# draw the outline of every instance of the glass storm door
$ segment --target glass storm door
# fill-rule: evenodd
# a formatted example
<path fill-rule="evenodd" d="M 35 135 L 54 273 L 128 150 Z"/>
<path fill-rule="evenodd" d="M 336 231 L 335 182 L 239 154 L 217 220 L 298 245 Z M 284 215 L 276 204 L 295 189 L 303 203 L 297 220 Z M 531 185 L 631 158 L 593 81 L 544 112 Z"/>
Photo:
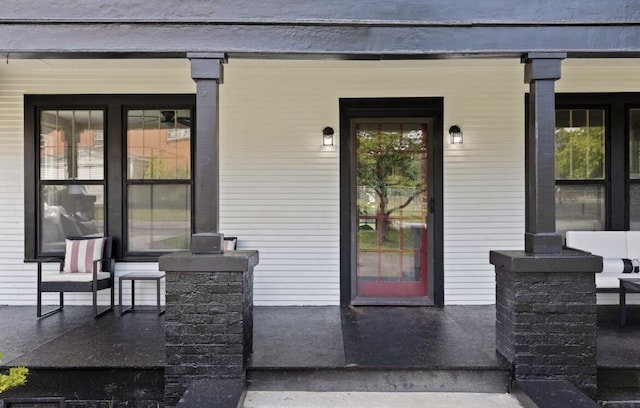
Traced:
<path fill-rule="evenodd" d="M 428 266 L 427 218 L 428 214 L 428 146 L 429 126 L 427 122 L 408 119 L 376 120 L 363 120 L 352 121 L 352 128 L 355 134 L 356 158 L 356 200 L 355 216 L 356 256 L 355 286 L 357 298 L 411 298 L 427 296 Z"/>

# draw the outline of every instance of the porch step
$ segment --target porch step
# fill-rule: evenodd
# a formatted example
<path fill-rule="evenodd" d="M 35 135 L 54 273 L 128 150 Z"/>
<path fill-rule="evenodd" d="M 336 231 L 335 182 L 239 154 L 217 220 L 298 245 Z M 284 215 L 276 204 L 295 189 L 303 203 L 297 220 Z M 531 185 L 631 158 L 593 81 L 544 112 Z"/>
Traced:
<path fill-rule="evenodd" d="M 37 368 L 29 368 L 27 381 L 24 385 L 5 392 L 0 398 L 29 399 L 37 398 L 60 397 L 65 398 L 67 407 L 111 406 L 118 401 L 127 401 L 135 406 L 146 407 L 156 406 L 163 403 L 164 397 L 164 367 L 110 367 L 88 368 Z"/>
<path fill-rule="evenodd" d="M 597 399 L 601 406 L 609 408 L 640 408 L 640 369 L 627 367 L 599 367 L 597 376 L 598 386 L 598 390 Z"/>
<path fill-rule="evenodd" d="M 437 392 L 395 392 L 391 393 L 369 392 L 305 392 L 249 391 L 245 398 L 243 408 L 316 408 L 320 407 L 343 408 L 388 408 L 395 407 L 404 408 L 408 407 L 471 408 L 522 408 L 522 406 L 513 395 L 502 393 L 459 393 Z"/>
<path fill-rule="evenodd" d="M 340 368 L 252 368 L 247 373 L 248 391 L 267 391 L 360 392 L 455 392 L 504 393 L 508 392 L 510 379 L 510 369 L 496 368 L 456 368 L 418 369 L 379 369 L 352 367 Z"/>

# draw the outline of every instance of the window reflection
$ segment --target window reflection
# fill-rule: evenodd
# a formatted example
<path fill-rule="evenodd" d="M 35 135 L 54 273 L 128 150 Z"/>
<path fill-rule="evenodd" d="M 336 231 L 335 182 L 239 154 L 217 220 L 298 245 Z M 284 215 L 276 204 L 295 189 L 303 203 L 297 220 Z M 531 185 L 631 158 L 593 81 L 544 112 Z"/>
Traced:
<path fill-rule="evenodd" d="M 104 189 L 102 185 L 88 185 L 75 184 L 71 185 L 44 185 L 41 192 L 42 202 L 42 239 L 41 244 L 44 252 L 55 252 L 64 250 L 64 240 L 68 237 L 99 237 L 104 235 Z"/>
<path fill-rule="evenodd" d="M 40 119 L 40 179 L 45 180 L 102 180 L 104 176 L 104 138 L 103 111 L 93 110 L 51 110 L 41 112 Z"/>
<path fill-rule="evenodd" d="M 191 111 L 187 109 L 141 109 L 127 111 L 127 200 L 128 252 L 160 252 L 189 248 L 191 219 Z"/>
<path fill-rule="evenodd" d="M 100 110 L 45 110 L 40 113 L 39 119 L 40 141 L 40 179 L 42 183 L 40 189 L 40 250 L 45 253 L 54 253 L 63 251 L 65 238 L 83 236 L 104 236 L 104 134 L 104 112 Z"/>
<path fill-rule="evenodd" d="M 555 165 L 556 179 L 604 179 L 605 175 L 604 168 L 604 136 L 605 132 L 604 123 L 605 111 L 600 109 L 565 109 L 557 111 L 556 118 L 555 143 Z"/>
<path fill-rule="evenodd" d="M 190 238 L 190 222 L 191 218 L 190 185 L 130 185 L 128 192 L 128 236 L 129 242 L 128 247 L 130 251 L 163 251 L 189 248 Z"/>
<path fill-rule="evenodd" d="M 191 154 L 191 116 L 189 110 L 129 110 L 127 118 L 127 177 L 131 180 L 149 180 L 186 179 L 190 179 Z"/>

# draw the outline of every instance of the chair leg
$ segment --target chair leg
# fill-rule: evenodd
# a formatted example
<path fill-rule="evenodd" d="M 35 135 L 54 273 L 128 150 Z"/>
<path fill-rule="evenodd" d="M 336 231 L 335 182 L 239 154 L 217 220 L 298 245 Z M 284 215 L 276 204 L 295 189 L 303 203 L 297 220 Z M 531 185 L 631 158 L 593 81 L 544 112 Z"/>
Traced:
<path fill-rule="evenodd" d="M 42 294 L 40 286 L 40 284 L 38 281 L 37 300 L 37 316 L 39 319 L 42 315 Z"/>
<path fill-rule="evenodd" d="M 98 315 L 97 308 L 97 291 L 95 290 L 93 290 L 93 315 L 95 319 Z"/>
<path fill-rule="evenodd" d="M 62 311 L 64 306 L 64 296 L 63 292 L 59 292 L 59 300 L 60 302 L 58 307 L 43 314 L 42 311 L 42 292 L 41 288 L 38 289 L 37 308 L 37 317 L 41 319 Z"/>

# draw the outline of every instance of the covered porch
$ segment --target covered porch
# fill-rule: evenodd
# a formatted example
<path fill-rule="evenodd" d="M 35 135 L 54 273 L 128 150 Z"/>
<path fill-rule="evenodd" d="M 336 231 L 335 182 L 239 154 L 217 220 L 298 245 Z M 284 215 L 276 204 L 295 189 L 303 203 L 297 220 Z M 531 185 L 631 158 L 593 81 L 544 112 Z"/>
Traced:
<path fill-rule="evenodd" d="M 461 392 L 504 393 L 510 391 L 510 366 L 495 350 L 495 306 L 484 306 L 449 306 L 445 308 L 359 307 L 256 307 L 254 314 L 254 351 L 248 371 L 248 391 L 278 391 Z M 8 392 L 3 398 L 64 396 L 68 406 L 82 406 L 89 401 L 107 404 L 114 401 L 127 401 L 138 404 L 154 404 L 164 399 L 164 317 L 149 313 L 108 314 L 98 319 L 92 319 L 87 307 L 67 307 L 64 312 L 43 320 L 32 319 L 34 306 L 1 306 L 0 313 L 3 329 L 0 335 L 0 348 L 5 354 L 1 368 L 24 365 L 30 369 L 27 385 Z M 627 327 L 618 327 L 617 306 L 598 306 L 598 401 L 639 401 L 640 350 L 636 345 L 640 330 L 640 306 L 629 306 Z"/>

